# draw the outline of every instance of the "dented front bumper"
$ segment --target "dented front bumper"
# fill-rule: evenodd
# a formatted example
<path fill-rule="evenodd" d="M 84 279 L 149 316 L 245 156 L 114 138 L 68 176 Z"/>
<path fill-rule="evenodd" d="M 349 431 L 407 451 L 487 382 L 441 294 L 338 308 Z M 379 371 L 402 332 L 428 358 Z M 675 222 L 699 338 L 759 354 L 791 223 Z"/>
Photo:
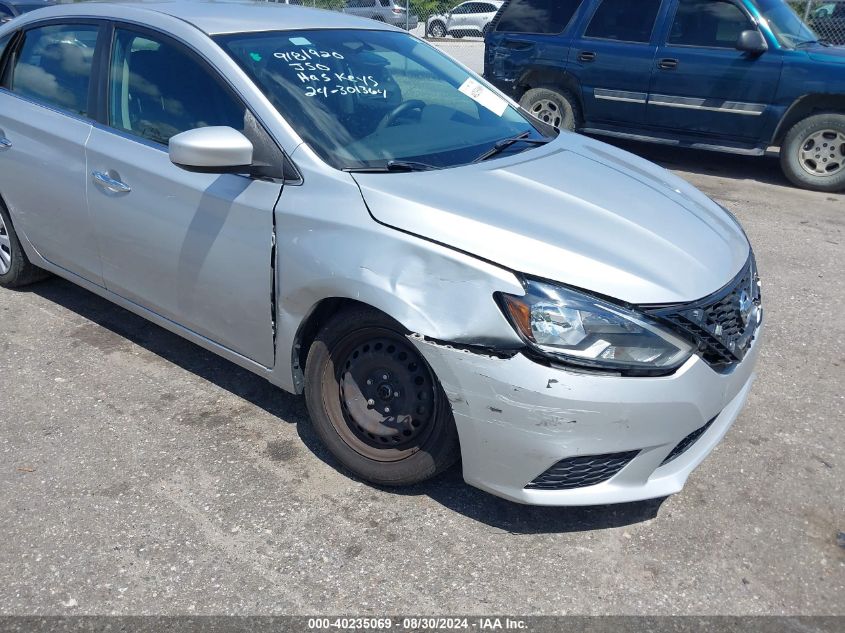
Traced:
<path fill-rule="evenodd" d="M 762 328 L 744 360 L 726 373 L 717 373 L 696 355 L 671 376 L 649 378 L 596 375 L 543 366 L 520 354 L 507 359 L 458 349 L 415 337 L 410 337 L 441 380 L 452 407 L 460 438 L 465 482 L 496 495 L 521 503 L 541 505 L 590 505 L 627 502 L 665 496 L 680 491 L 692 470 L 709 454 L 727 432 L 744 405 L 755 376 L 754 371 L 760 347 Z M 559 461 L 575 456 L 604 455 L 638 451 L 617 474 L 598 484 L 555 490 L 525 488 Z M 713 421 L 681 455 L 661 465 L 681 440 Z"/>

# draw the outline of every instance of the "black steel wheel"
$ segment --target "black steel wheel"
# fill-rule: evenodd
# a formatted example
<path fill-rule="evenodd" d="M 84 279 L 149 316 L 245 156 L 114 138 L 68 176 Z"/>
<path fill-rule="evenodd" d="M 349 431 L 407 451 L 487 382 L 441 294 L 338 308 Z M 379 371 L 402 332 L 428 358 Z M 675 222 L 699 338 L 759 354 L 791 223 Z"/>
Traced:
<path fill-rule="evenodd" d="M 452 465 L 459 455 L 457 434 L 449 405 L 441 386 L 429 365 L 397 324 L 377 311 L 361 307 L 338 315 L 323 328 L 310 349 L 306 366 L 306 400 L 316 432 L 339 461 L 347 468 L 367 481 L 388 485 L 407 485 L 428 479 Z"/>

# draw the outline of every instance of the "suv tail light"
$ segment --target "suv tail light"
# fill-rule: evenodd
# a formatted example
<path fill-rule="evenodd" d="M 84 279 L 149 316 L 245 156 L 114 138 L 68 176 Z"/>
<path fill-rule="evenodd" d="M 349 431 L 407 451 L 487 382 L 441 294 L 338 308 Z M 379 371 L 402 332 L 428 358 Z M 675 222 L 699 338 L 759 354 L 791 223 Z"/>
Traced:
<path fill-rule="evenodd" d="M 404 12 L 404 9 L 394 7 L 391 11 L 395 14 L 400 14 Z"/>

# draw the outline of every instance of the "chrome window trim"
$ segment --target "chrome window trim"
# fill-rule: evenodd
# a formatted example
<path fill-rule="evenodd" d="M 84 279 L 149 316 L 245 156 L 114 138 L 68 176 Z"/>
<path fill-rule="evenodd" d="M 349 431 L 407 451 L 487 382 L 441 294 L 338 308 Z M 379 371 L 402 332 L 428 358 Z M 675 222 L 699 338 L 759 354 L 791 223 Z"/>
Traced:
<path fill-rule="evenodd" d="M 39 106 L 57 114 L 63 115 L 81 122 L 92 125 L 97 122 L 90 117 L 77 114 L 53 105 L 24 96 L 14 92 L 4 87 L 0 86 L 0 94 L 11 96 L 31 105 Z"/>
<path fill-rule="evenodd" d="M 631 103 L 646 104 L 648 100 L 648 93 L 629 91 L 607 89 L 601 88 L 594 88 L 593 94 L 596 99 Z"/>
<path fill-rule="evenodd" d="M 722 101 L 720 105 L 709 105 L 710 99 L 702 98 L 685 97 L 657 94 L 651 94 L 648 99 L 648 103 L 658 106 L 728 113 L 747 116 L 761 116 L 767 108 L 766 104 L 751 103 L 728 101 Z"/>

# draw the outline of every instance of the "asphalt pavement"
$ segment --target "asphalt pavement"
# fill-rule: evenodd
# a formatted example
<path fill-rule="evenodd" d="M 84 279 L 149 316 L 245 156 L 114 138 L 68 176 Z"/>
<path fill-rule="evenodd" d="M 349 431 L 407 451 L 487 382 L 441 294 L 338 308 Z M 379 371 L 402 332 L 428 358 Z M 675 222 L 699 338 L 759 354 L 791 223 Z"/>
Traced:
<path fill-rule="evenodd" d="M 54 279 L 20 291 L 0 293 L 0 614 L 307 614 L 311 613 L 726 614 L 845 614 L 845 437 L 843 433 L 845 296 L 845 196 L 800 191 L 785 184 L 775 161 L 634 145 L 626 146 L 676 170 L 737 214 L 754 244 L 763 281 L 767 328 L 757 382 L 746 408 L 721 445 L 693 474 L 683 492 L 667 499 L 613 507 L 579 508 L 530 508 L 500 500 L 464 485 L 459 470 L 407 491 L 378 489 L 350 478 L 319 445 L 310 427 L 302 399 L 277 391 L 264 381 L 65 281 Z"/>

